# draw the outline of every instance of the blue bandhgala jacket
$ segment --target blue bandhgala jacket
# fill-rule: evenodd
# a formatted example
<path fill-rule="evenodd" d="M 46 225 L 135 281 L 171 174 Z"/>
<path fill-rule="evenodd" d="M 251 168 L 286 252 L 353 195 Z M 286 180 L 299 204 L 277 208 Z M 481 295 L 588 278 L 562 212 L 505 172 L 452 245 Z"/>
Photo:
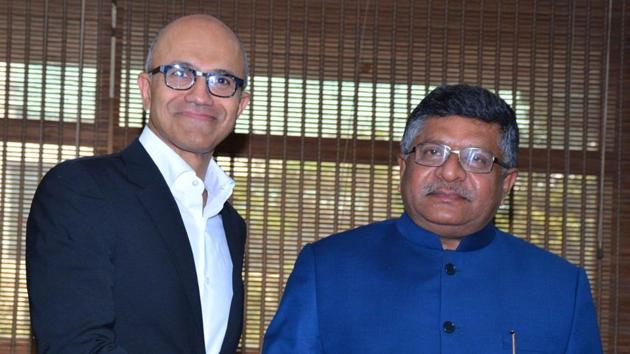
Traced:
<path fill-rule="evenodd" d="M 489 354 L 498 353 L 575 353 L 594 354 L 602 352 L 594 305 L 585 271 L 551 253 L 489 225 L 462 240 L 457 250 L 443 250 L 438 236 L 417 226 L 405 213 L 401 218 L 372 224 L 332 236 L 306 246 L 300 254 L 287 284 L 280 306 L 265 335 L 263 354 L 354 353 L 368 354 L 401 353 Z"/>

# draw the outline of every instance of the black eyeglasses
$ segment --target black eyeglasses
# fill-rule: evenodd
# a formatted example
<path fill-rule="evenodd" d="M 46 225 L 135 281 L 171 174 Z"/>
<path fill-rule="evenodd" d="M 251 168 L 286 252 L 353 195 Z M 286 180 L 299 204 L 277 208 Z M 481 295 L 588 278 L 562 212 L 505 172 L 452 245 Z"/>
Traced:
<path fill-rule="evenodd" d="M 161 65 L 148 72 L 152 75 L 159 73 L 163 73 L 166 86 L 175 90 L 189 90 L 195 83 L 197 77 L 202 76 L 206 78 L 206 84 L 209 94 L 217 97 L 226 98 L 232 97 L 238 89 L 244 87 L 244 80 L 231 74 L 219 71 L 211 72 L 204 72 L 194 69 L 182 64 L 172 64 L 168 65 Z"/>
<path fill-rule="evenodd" d="M 446 145 L 431 143 L 422 143 L 413 147 L 407 154 L 415 153 L 414 160 L 416 164 L 432 167 L 438 167 L 443 165 L 447 160 L 452 152 L 457 154 L 459 159 L 460 164 L 465 171 L 475 173 L 491 173 L 494 163 L 509 169 L 508 165 L 501 161 L 490 152 L 476 147 L 469 147 L 458 150 L 454 150 L 450 147 Z"/>

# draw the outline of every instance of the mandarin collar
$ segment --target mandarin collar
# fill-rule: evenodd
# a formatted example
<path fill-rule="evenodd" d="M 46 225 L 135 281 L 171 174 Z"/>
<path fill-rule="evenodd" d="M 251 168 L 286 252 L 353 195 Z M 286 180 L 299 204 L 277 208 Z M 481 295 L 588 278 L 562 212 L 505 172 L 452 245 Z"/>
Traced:
<path fill-rule="evenodd" d="M 404 212 L 395 224 L 402 236 L 414 244 L 424 248 L 439 250 L 443 250 L 439 236 L 415 224 L 411 218 Z M 496 235 L 496 229 L 493 224 L 489 224 L 480 230 L 463 238 L 455 251 L 460 252 L 476 251 L 490 244 Z"/>

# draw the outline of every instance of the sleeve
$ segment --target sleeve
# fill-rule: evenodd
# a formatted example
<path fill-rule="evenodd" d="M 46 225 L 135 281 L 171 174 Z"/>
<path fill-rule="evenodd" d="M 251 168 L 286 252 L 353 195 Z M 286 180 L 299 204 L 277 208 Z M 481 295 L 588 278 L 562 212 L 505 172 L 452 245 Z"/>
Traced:
<path fill-rule="evenodd" d="M 278 310 L 265 333 L 262 354 L 310 354 L 323 353 L 320 340 L 317 310 L 315 266 L 315 259 L 311 245 L 307 245 L 301 252 L 297 260 L 292 273 L 289 278 Z"/>
<path fill-rule="evenodd" d="M 579 272 L 574 313 L 571 334 L 567 349 L 567 354 L 593 354 L 602 353 L 601 341 L 597 321 L 595 308 L 592 297 L 588 279 L 584 270 L 580 268 Z"/>
<path fill-rule="evenodd" d="M 39 353 L 112 353 L 123 354 L 128 352 L 116 345 L 116 337 L 113 329 L 115 320 L 112 290 L 114 271 L 111 259 L 111 243 L 112 233 L 104 219 L 105 202 L 90 175 L 77 164 L 64 163 L 55 168 L 45 176 L 34 197 L 27 224 L 26 249 L 27 282 L 29 294 L 31 321 Z"/>

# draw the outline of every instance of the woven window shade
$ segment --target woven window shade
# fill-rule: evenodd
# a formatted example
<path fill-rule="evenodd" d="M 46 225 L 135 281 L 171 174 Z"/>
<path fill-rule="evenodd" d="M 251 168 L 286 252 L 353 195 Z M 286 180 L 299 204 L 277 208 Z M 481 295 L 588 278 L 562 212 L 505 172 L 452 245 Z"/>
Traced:
<path fill-rule="evenodd" d="M 23 2 L 3 1 L 0 12 L 0 99 L 2 140 L 0 202 L 0 352 L 30 353 L 31 349 L 24 265 L 25 222 L 36 185 L 44 173 L 59 160 L 120 150 L 138 135 L 146 119 L 135 80 L 143 68 L 148 42 L 165 22 L 180 15 L 200 12 L 213 13 L 237 31 L 249 51 L 251 104 L 238 121 L 234 134 L 219 147 L 216 159 L 238 183 L 231 201 L 248 222 L 248 242 L 243 276 L 246 282 L 245 328 L 241 343 L 242 353 L 258 353 L 264 331 L 276 309 L 297 254 L 304 244 L 343 230 L 399 215 L 403 211 L 398 190 L 397 153 L 407 115 L 430 89 L 445 83 L 479 84 L 497 92 L 516 109 L 520 131 L 519 176 L 515 188 L 497 214 L 495 224 L 586 268 L 597 305 L 605 353 L 630 351 L 630 289 L 626 286 L 628 277 L 630 218 L 630 166 L 630 142 L 622 138 L 630 132 L 629 36 L 630 10 L 625 1 L 447 0 L 412 1 L 300 0 L 130 1 L 31 0 Z"/>

